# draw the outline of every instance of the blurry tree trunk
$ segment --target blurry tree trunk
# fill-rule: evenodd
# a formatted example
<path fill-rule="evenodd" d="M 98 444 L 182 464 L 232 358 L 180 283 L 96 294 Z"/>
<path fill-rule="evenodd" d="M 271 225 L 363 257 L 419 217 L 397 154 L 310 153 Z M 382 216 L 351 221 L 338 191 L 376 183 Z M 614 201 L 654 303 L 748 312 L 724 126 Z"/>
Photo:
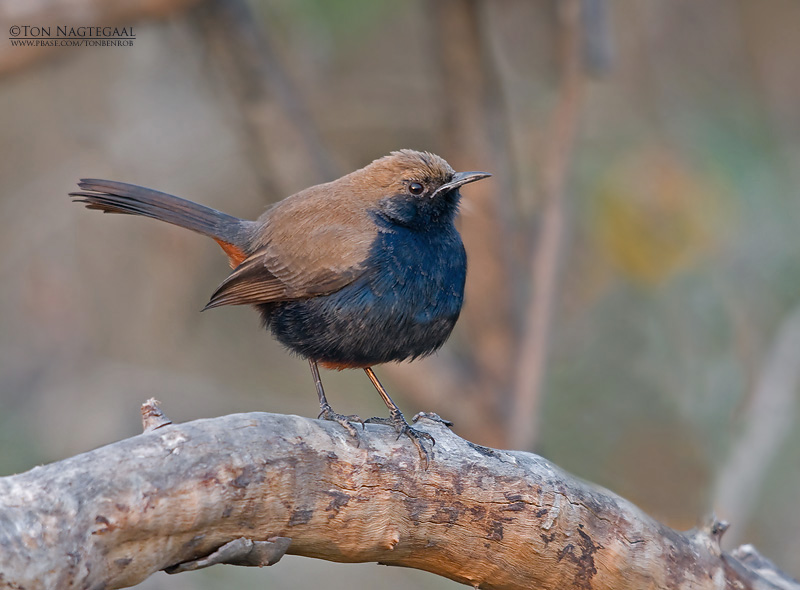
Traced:
<path fill-rule="evenodd" d="M 534 445 L 538 435 L 539 411 L 550 343 L 550 328 L 558 290 L 558 267 L 561 256 L 565 219 L 565 193 L 573 142 L 582 106 L 584 78 L 582 57 L 581 14 L 581 0 L 564 0 L 558 4 L 561 33 L 558 37 L 561 80 L 557 102 L 553 112 L 550 132 L 546 142 L 541 169 L 541 207 L 539 229 L 529 256 L 530 270 L 523 275 L 528 277 L 527 294 L 528 303 L 525 310 L 520 342 L 516 359 L 510 418 L 511 447 L 527 449 Z"/>
<path fill-rule="evenodd" d="M 426 570 L 478 588 L 697 589 L 800 588 L 750 549 L 740 549 L 743 560 L 719 550 L 719 537 L 726 526 L 713 521 L 703 530 L 680 534 L 649 518 L 629 502 L 572 477 L 536 455 L 483 448 L 459 438 L 440 423 L 422 419 L 418 425 L 437 439 L 429 469 L 422 468 L 415 447 L 385 426 L 369 425 L 357 444 L 337 424 L 291 416 L 251 413 L 174 425 L 148 403 L 143 408 L 145 434 L 18 475 L 0 478 L 0 586 L 11 588 L 119 588 L 134 585 L 161 569 L 176 573 L 219 563 L 271 566 L 287 553 L 343 562 L 371 561 Z M 776 582 L 772 583 L 745 564 L 755 556 Z"/>
<path fill-rule="evenodd" d="M 244 0 L 206 0 L 196 12 L 199 24 L 216 61 L 217 71 L 224 79 L 223 85 L 231 88 L 238 105 L 237 114 L 241 119 L 241 130 L 248 154 L 266 192 L 274 197 L 282 197 L 292 193 L 292 179 L 301 177 L 309 184 L 327 182 L 340 175 L 330 152 L 325 146 L 304 95 L 292 78 L 291 73 L 278 51 L 268 28 L 263 25 Z M 299 161 L 304 166 L 300 174 L 296 168 Z"/>
<path fill-rule="evenodd" d="M 512 357 L 512 299 L 510 206 L 513 202 L 509 182 L 509 151 L 501 90 L 501 81 L 493 64 L 489 38 L 491 32 L 482 0 L 433 0 L 430 4 L 437 33 L 444 140 L 448 157 L 457 169 L 489 168 L 495 175 L 491 182 L 472 187 L 465 202 L 460 229 L 468 251 L 471 277 L 467 284 L 465 297 L 466 305 L 462 326 L 470 343 L 470 356 L 477 378 L 472 380 L 475 386 L 485 391 L 487 385 L 499 393 L 507 383 Z M 494 413 L 498 412 L 498 399 L 493 399 Z"/>
<path fill-rule="evenodd" d="M 506 394 L 510 381 L 514 335 L 512 301 L 514 290 L 511 254 L 514 245 L 510 226 L 512 199 L 509 147 L 500 81 L 492 60 L 488 24 L 483 0 L 432 0 L 428 5 L 432 17 L 431 26 L 439 62 L 439 86 L 444 144 L 448 160 L 458 170 L 486 169 L 495 173 L 490 183 L 472 186 L 463 203 L 459 226 L 468 254 L 469 268 L 464 307 L 458 330 L 464 335 L 461 357 L 439 355 L 436 363 L 421 364 L 417 373 L 386 368 L 396 382 L 401 383 L 411 396 L 430 405 L 430 390 L 443 392 L 441 401 L 447 404 L 447 416 L 472 435 L 487 444 L 506 446 Z"/>

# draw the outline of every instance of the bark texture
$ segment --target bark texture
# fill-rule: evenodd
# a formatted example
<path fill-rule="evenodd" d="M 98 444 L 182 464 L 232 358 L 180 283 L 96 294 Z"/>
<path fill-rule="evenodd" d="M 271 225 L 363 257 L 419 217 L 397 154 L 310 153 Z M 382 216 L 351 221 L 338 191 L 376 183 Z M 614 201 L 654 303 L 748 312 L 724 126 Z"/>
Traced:
<path fill-rule="evenodd" d="M 31 590 L 42 588 L 120 588 L 134 585 L 160 569 L 177 572 L 218 563 L 270 565 L 286 553 L 344 562 L 376 562 L 424 569 L 476 587 L 503 589 L 555 589 L 800 588 L 761 557 L 752 568 L 746 559 L 720 552 L 718 538 L 724 528 L 713 522 L 704 530 L 681 534 L 649 518 L 633 505 L 607 491 L 578 480 L 535 454 L 488 449 L 465 441 L 438 422 L 422 418 L 416 425 L 436 438 L 429 469 L 423 468 L 414 445 L 385 426 L 367 425 L 356 442 L 337 424 L 293 416 L 247 413 L 181 424 L 164 424 L 141 435 L 17 475 L 0 478 L 0 587 Z"/>

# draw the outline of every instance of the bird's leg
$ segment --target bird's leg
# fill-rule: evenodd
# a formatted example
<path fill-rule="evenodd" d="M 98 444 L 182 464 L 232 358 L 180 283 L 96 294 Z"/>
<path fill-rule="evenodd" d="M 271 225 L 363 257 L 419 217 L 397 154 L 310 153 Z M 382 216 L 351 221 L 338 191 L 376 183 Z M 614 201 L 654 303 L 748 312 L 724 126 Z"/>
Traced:
<path fill-rule="evenodd" d="M 352 436 L 357 438 L 357 431 L 350 422 L 358 422 L 362 424 L 363 429 L 364 423 L 358 415 L 342 415 L 334 412 L 327 400 L 324 391 L 318 367 L 317 362 L 309 359 L 309 364 L 319 398 L 320 412 L 317 418 L 336 422 L 342 425 L 348 432 Z"/>
<path fill-rule="evenodd" d="M 370 418 L 365 422 L 390 425 L 395 429 L 398 434 L 398 438 L 404 434 L 410 438 L 417 448 L 421 457 L 427 466 L 429 457 L 429 453 L 422 441 L 427 439 L 432 445 L 436 442 L 430 434 L 411 428 L 405 419 L 401 411 L 388 394 L 371 368 L 367 366 L 364 370 L 386 405 L 390 411 L 390 418 Z"/>

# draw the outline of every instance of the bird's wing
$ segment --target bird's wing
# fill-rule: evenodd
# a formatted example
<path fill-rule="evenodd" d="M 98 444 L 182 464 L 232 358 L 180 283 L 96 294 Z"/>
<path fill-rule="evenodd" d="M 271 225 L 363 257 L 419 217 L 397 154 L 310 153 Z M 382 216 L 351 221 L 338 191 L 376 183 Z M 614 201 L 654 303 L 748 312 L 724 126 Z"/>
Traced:
<path fill-rule="evenodd" d="M 256 251 L 239 265 L 215 291 L 205 309 L 227 305 L 258 304 L 302 299 L 333 292 L 347 285 L 363 273 L 364 267 L 359 259 L 355 264 L 344 255 L 341 247 L 338 252 L 319 250 L 320 256 L 304 257 L 296 255 L 290 258 L 279 255 L 280 248 L 270 244 Z M 336 232 L 328 228 L 327 237 Z"/>
<path fill-rule="evenodd" d="M 206 309 L 226 305 L 259 304 L 303 299 L 333 292 L 349 284 L 364 272 L 369 250 L 378 232 L 374 222 L 364 209 L 351 206 L 332 207 L 323 193 L 306 194 L 300 193 L 279 203 L 265 214 L 263 234 L 259 241 L 261 245 L 232 272 L 211 297 Z"/>

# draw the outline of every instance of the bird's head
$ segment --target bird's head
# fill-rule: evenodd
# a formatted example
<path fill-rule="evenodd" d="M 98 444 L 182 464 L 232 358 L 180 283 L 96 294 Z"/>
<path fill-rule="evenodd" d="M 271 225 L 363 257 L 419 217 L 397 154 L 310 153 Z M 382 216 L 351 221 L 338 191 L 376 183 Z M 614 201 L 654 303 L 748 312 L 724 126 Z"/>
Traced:
<path fill-rule="evenodd" d="M 355 173 L 359 175 L 358 180 L 372 186 L 377 207 L 375 212 L 389 222 L 407 226 L 420 228 L 434 224 L 451 223 L 456 213 L 460 197 L 459 188 L 465 184 L 491 176 L 484 172 L 456 172 L 443 158 L 431 153 L 404 149 L 392 153 L 375 161 Z"/>

